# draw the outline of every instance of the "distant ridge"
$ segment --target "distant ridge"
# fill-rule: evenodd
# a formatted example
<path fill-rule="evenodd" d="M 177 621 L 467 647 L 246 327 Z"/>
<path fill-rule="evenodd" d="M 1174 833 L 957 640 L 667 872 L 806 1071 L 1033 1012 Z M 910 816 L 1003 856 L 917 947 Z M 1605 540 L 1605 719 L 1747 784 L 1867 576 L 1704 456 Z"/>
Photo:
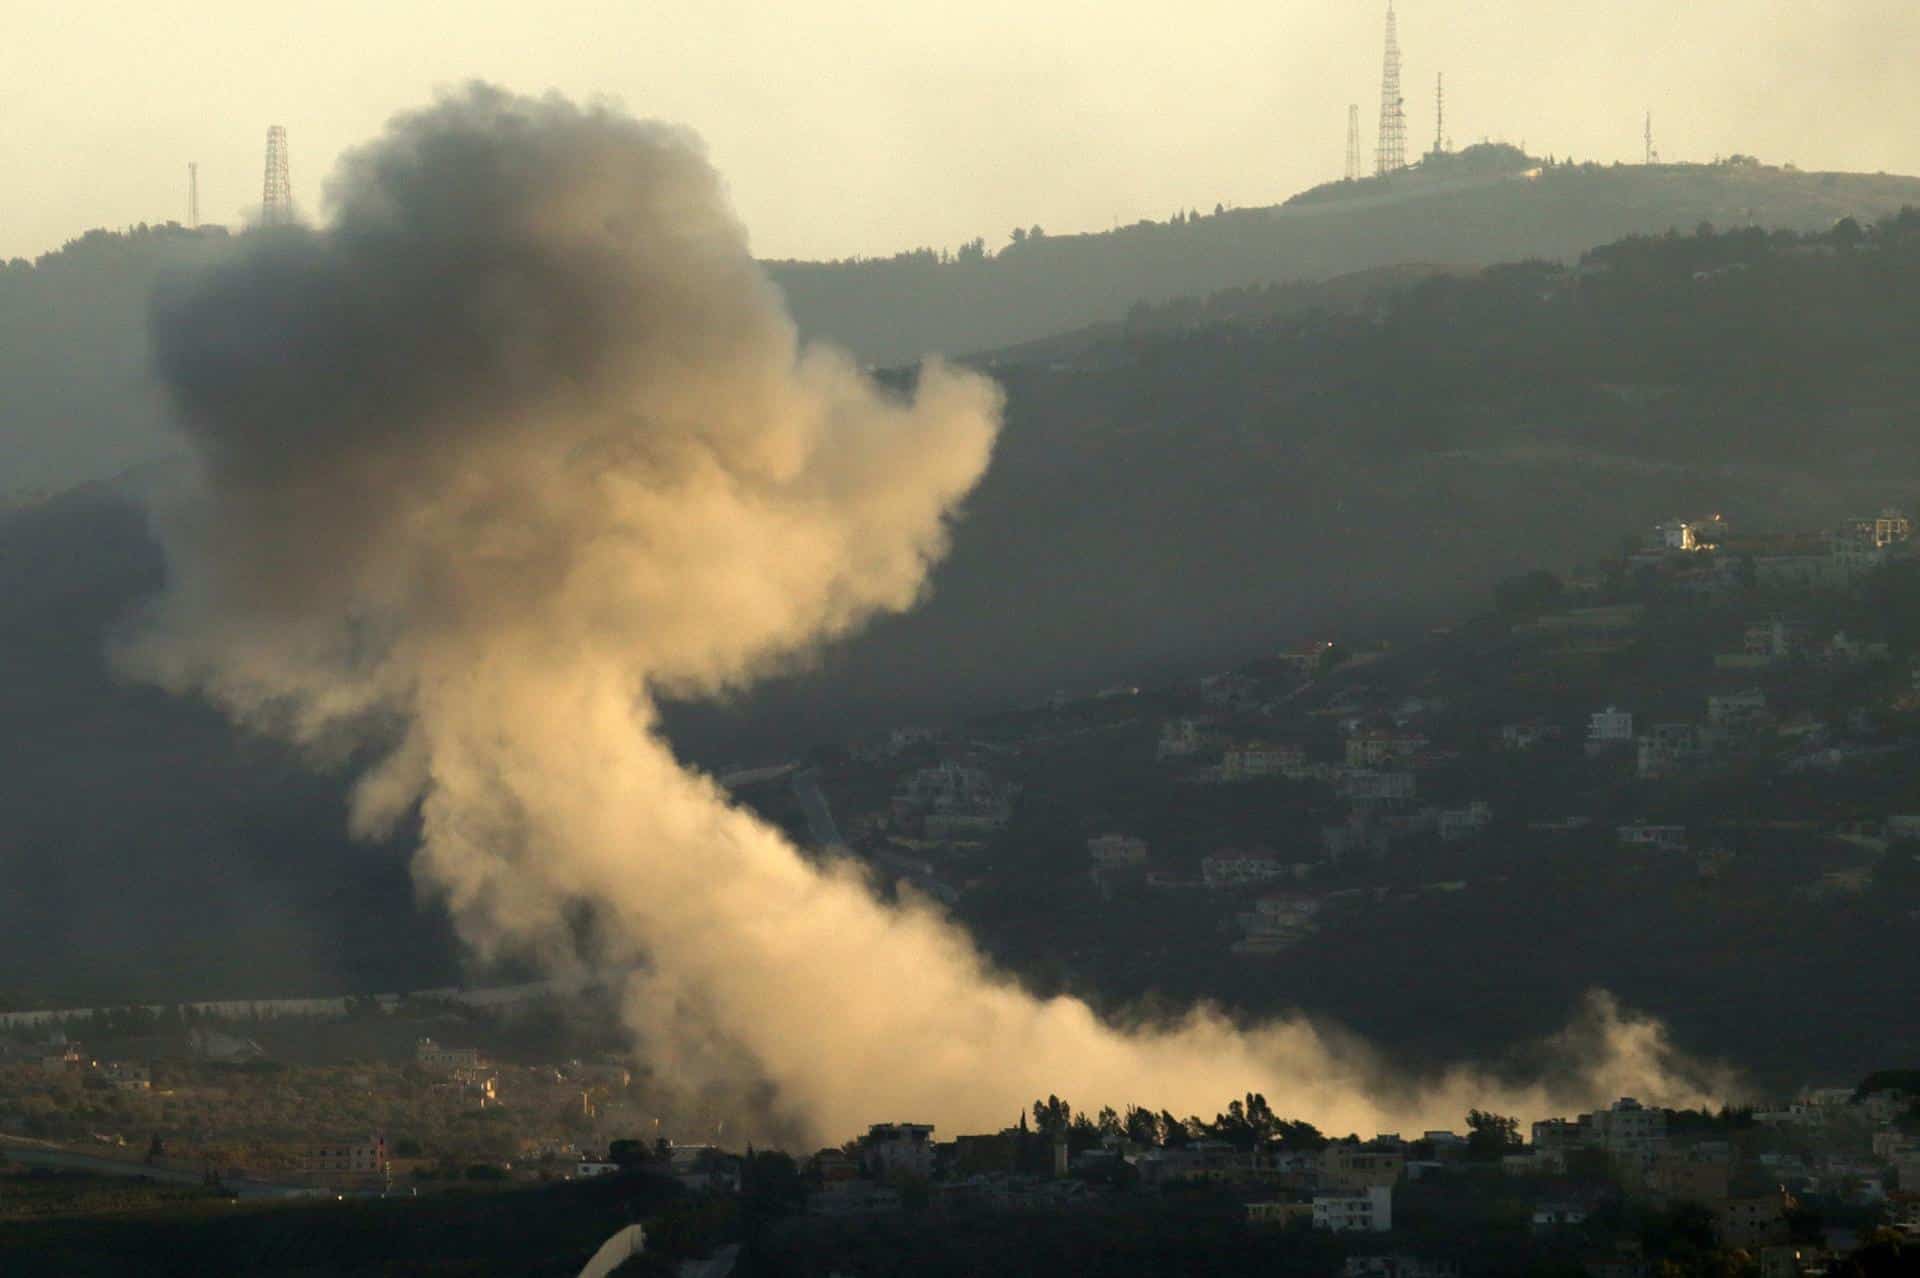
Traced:
<path fill-rule="evenodd" d="M 1806 231 L 1827 229 L 1844 216 L 1872 222 L 1920 202 L 1920 177 L 1804 172 L 1739 158 L 1711 165 L 1600 166 L 1559 163 L 1501 146 L 1482 146 L 1430 160 L 1398 175 L 1320 186 L 1274 206 L 1218 212 L 1082 235 L 1027 235 L 992 254 L 971 250 L 948 262 L 928 249 L 891 258 L 831 263 L 769 262 L 805 335 L 836 340 L 873 363 L 901 363 L 929 352 L 960 353 L 999 349 L 1123 318 L 1133 305 L 1253 285 L 1315 281 L 1417 261 L 1472 267 L 1528 258 L 1571 259 L 1591 247 L 1638 233 L 1691 232 L 1702 223 Z"/>

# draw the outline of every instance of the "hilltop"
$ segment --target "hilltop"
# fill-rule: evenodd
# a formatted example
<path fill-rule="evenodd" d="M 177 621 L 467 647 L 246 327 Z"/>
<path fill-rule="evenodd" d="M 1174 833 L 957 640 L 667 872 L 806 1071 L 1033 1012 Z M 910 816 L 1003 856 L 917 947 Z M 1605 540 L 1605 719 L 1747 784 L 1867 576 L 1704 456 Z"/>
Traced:
<path fill-rule="evenodd" d="M 930 351 L 961 353 L 999 348 L 1122 317 L 1132 305 L 1251 285 L 1316 281 L 1415 261 L 1474 267 L 1527 258 L 1571 260 L 1590 247 L 1636 233 L 1691 232 L 1700 224 L 1823 232 L 1844 216 L 1870 222 L 1920 200 L 1920 178 L 1798 171 L 1741 159 L 1710 165 L 1608 166 L 1560 163 L 1491 145 L 1435 158 L 1393 177 L 1329 184 L 1271 206 L 1202 212 L 1084 235 L 1036 234 L 1029 229 L 991 254 L 981 240 L 947 261 L 930 249 L 859 262 L 770 262 L 804 333 L 841 342 L 872 363 L 903 362 Z"/>

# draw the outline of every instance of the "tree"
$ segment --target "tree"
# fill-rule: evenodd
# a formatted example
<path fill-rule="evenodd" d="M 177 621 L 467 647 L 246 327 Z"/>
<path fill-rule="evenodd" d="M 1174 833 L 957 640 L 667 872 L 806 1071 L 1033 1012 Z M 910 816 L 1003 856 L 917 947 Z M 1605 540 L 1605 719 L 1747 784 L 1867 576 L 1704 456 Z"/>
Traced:
<path fill-rule="evenodd" d="M 1476 1160 L 1489 1161 L 1496 1160 L 1506 1153 L 1521 1148 L 1523 1143 L 1518 1131 L 1518 1119 L 1472 1108 L 1466 1118 L 1469 1157 Z"/>
<path fill-rule="evenodd" d="M 1028 238 L 1028 233 L 1023 227 L 1015 226 L 1010 233 L 1010 241 L 1014 244 L 1019 244 L 1024 242 Z"/>
<path fill-rule="evenodd" d="M 1044 1101 L 1035 1101 L 1032 1110 L 1035 1130 L 1044 1135 L 1060 1135 L 1066 1133 L 1072 1123 L 1073 1113 L 1071 1105 L 1051 1093 Z"/>

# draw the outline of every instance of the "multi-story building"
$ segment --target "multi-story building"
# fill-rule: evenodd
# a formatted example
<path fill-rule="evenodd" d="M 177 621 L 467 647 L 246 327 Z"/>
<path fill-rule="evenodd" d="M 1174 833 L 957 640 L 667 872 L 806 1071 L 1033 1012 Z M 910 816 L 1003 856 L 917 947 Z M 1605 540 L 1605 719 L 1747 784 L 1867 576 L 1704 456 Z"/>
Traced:
<path fill-rule="evenodd" d="M 883 1179 L 897 1175 L 923 1179 L 930 1178 L 933 1172 L 935 1152 L 932 1137 L 934 1126 L 930 1124 L 881 1123 L 872 1125 L 861 1143 L 862 1166 L 869 1174 Z"/>
<path fill-rule="evenodd" d="M 373 1132 L 365 1140 L 329 1142 L 310 1147 L 302 1156 L 302 1170 L 308 1173 L 332 1177 L 369 1177 L 384 1176 L 389 1168 L 387 1145 L 383 1134 Z"/>
<path fill-rule="evenodd" d="M 1347 1191 L 1394 1184 L 1403 1177 L 1405 1170 L 1405 1155 L 1401 1149 L 1388 1149 L 1363 1144 L 1335 1143 L 1326 1147 L 1321 1154 L 1319 1182 L 1323 1189 Z"/>
<path fill-rule="evenodd" d="M 1665 1150 L 1667 1138 L 1665 1110 L 1646 1108 L 1633 1098 L 1620 1098 L 1608 1109 L 1595 1111 L 1590 1117 L 1594 1145 L 1624 1164 L 1650 1167 L 1656 1155 Z"/>
<path fill-rule="evenodd" d="M 1632 713 L 1610 705 L 1606 709 L 1590 715 L 1585 747 L 1590 755 L 1609 750 L 1631 746 L 1634 740 L 1634 718 Z"/>
<path fill-rule="evenodd" d="M 1386 1232 L 1392 1229 L 1392 1185 L 1376 1184 L 1357 1191 L 1339 1190 L 1321 1190 L 1314 1195 L 1312 1211 L 1313 1228 L 1337 1232 Z"/>

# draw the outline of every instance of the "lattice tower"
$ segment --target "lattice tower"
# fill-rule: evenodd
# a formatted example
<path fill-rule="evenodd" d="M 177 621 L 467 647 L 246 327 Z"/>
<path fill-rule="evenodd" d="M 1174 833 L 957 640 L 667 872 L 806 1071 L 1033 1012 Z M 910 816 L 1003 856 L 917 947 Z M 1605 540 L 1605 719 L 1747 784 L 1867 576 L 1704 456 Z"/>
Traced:
<path fill-rule="evenodd" d="M 1393 0 L 1389 0 L 1386 22 L 1385 48 L 1382 80 L 1379 135 L 1376 153 L 1376 174 L 1385 175 L 1406 168 L 1406 132 L 1405 105 L 1401 93 L 1401 57 L 1397 34 L 1397 20 L 1393 5 Z"/>
<path fill-rule="evenodd" d="M 288 225 L 294 221 L 293 197 L 291 189 L 286 129 L 282 126 L 275 125 L 268 128 L 261 219 L 262 224 L 268 226 Z"/>

